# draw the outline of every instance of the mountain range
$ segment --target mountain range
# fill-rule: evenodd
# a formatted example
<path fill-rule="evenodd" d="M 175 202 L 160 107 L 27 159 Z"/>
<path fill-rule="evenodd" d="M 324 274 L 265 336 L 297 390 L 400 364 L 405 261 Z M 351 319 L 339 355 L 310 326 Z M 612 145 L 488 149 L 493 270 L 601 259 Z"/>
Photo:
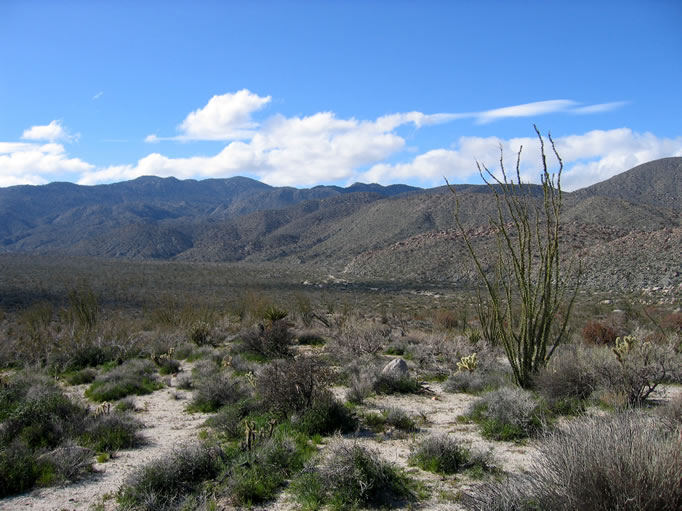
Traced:
<path fill-rule="evenodd" d="M 292 264 L 315 264 L 358 279 L 439 282 L 467 285 L 475 277 L 454 217 L 455 198 L 447 187 L 425 189 L 404 185 L 355 184 L 349 187 L 321 186 L 305 189 L 272 186 L 244 177 L 196 181 L 142 176 L 132 181 L 95 186 L 55 183 L 39 186 L 17 186 L 0 189 L 0 252 L 12 252 L 124 258 L 147 258 L 206 262 L 271 261 Z M 567 258 L 580 260 L 587 287 L 628 290 L 654 287 L 680 290 L 682 266 L 682 157 L 661 159 L 637 166 L 610 179 L 575 192 L 563 194 L 562 237 Z M 494 191 L 486 185 L 455 185 L 461 219 L 475 247 L 491 265 L 495 241 L 488 222 L 496 207 Z M 541 197 L 541 187 L 531 186 L 528 193 Z"/>

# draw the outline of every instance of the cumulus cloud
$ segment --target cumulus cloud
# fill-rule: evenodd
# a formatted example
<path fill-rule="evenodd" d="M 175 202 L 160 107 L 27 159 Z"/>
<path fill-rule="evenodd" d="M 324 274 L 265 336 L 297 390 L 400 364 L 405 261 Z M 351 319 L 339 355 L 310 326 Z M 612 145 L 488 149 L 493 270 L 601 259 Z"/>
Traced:
<path fill-rule="evenodd" d="M 534 137 L 503 139 L 495 137 L 460 137 L 452 149 L 436 149 L 417 156 L 409 162 L 390 165 L 379 163 L 360 175 L 361 180 L 387 183 L 415 179 L 420 180 L 427 185 L 442 184 L 445 176 L 452 182 L 458 182 L 478 174 L 476 162 L 482 163 L 493 173 L 499 174 L 500 146 L 504 155 L 504 163 L 507 170 L 514 170 L 518 151 L 522 146 L 521 167 L 522 179 L 527 182 L 539 182 L 541 164 L 539 141 Z M 556 147 L 565 165 L 562 180 L 562 187 L 568 191 L 575 190 L 602 181 L 642 163 L 669 156 L 682 156 L 682 137 L 672 138 L 660 138 L 650 133 L 638 133 L 626 128 L 609 130 L 595 130 L 579 135 L 571 135 L 555 139 Z M 555 160 L 551 155 L 548 160 L 551 166 Z"/>
<path fill-rule="evenodd" d="M 68 156 L 63 145 L 52 142 L 47 144 L 27 143 L 0 143 L 0 186 L 10 186 L 20 184 L 42 184 L 47 182 L 46 177 L 52 177 L 65 174 L 81 174 L 93 170 L 94 166 L 77 158 L 72 158 Z"/>
<path fill-rule="evenodd" d="M 36 141 L 41 140 L 54 141 L 58 140 L 71 141 L 79 139 L 79 134 L 74 135 L 70 134 L 65 130 L 60 121 L 54 120 L 47 125 L 42 125 L 34 126 L 24 131 L 21 138 L 25 140 L 32 140 Z"/>
<path fill-rule="evenodd" d="M 252 113 L 261 109 L 272 100 L 270 96 L 262 97 L 246 89 L 243 89 L 235 93 L 229 93 L 213 96 L 204 107 L 191 112 L 178 127 L 180 135 L 166 138 L 150 135 L 146 137 L 146 142 L 156 142 L 160 140 L 231 140 L 248 139 L 253 136 L 258 125 L 251 117 Z"/>

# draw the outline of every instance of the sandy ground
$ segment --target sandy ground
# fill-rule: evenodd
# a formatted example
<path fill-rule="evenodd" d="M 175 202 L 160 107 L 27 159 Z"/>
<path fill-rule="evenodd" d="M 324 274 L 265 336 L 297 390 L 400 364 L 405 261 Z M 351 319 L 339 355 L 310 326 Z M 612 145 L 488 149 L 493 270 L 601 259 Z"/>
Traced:
<path fill-rule="evenodd" d="M 159 390 L 149 395 L 135 397 L 135 403 L 139 411 L 134 415 L 145 424 L 145 428 L 141 431 L 148 444 L 135 449 L 118 451 L 114 458 L 104 463 L 95 463 L 94 468 L 96 473 L 81 482 L 66 486 L 37 489 L 27 494 L 0 500 L 0 509 L 4 511 L 25 510 L 51 511 L 74 510 L 87 510 L 101 501 L 104 495 L 113 495 L 134 469 L 173 450 L 176 446 L 181 446 L 196 439 L 199 430 L 207 415 L 198 413 L 190 415 L 184 411 L 191 393 L 171 387 Z M 82 398 L 87 385 L 68 388 L 70 396 Z M 114 499 L 104 499 L 105 507 L 109 509 L 115 508 Z"/>

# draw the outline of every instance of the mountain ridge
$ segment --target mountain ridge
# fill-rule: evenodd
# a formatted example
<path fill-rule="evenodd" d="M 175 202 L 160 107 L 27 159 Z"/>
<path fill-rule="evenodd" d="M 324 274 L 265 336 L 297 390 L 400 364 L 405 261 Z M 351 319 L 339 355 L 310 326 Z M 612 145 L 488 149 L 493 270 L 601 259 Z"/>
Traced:
<path fill-rule="evenodd" d="M 425 189 L 404 185 L 354 184 L 348 187 L 318 186 L 307 189 L 275 187 L 244 177 L 196 181 L 144 176 L 131 181 L 87 187 L 65 183 L 53 183 L 39 187 L 22 186 L 0 189 L 0 250 L 5 252 L 54 253 L 82 256 L 217 262 L 273 262 L 320 265 L 363 278 L 405 278 L 440 281 L 446 274 L 451 281 L 464 282 L 472 277 L 458 261 L 466 256 L 456 244 L 453 195 L 448 187 Z M 637 240 L 648 239 L 645 234 L 680 228 L 682 215 L 682 158 L 668 158 L 641 165 L 603 182 L 565 195 L 563 219 L 571 254 L 580 254 L 600 268 L 609 267 L 594 254 L 614 254 L 607 246 L 621 238 L 629 241 L 636 260 L 645 260 L 651 247 L 637 246 Z M 496 210 L 495 196 L 489 186 L 455 185 L 460 205 L 461 218 L 466 229 L 485 229 Z M 535 201 L 542 190 L 536 185 L 527 187 Z M 672 282 L 676 277 L 666 270 L 659 281 Z M 670 262 L 677 262 L 676 247 L 673 243 Z M 475 242 L 485 249 L 488 242 L 482 237 Z M 652 175 L 651 183 L 643 186 L 647 173 Z M 628 281 L 642 281 L 632 276 Z"/>

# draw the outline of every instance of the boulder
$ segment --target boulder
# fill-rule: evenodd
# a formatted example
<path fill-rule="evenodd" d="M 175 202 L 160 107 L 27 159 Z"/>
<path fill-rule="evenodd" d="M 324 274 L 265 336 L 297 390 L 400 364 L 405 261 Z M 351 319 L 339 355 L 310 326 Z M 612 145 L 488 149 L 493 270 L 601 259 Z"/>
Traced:
<path fill-rule="evenodd" d="M 392 379 L 404 379 L 409 377 L 409 373 L 407 364 L 404 359 L 400 358 L 396 358 L 390 362 L 383 368 L 381 372 L 382 376 L 386 376 Z"/>

